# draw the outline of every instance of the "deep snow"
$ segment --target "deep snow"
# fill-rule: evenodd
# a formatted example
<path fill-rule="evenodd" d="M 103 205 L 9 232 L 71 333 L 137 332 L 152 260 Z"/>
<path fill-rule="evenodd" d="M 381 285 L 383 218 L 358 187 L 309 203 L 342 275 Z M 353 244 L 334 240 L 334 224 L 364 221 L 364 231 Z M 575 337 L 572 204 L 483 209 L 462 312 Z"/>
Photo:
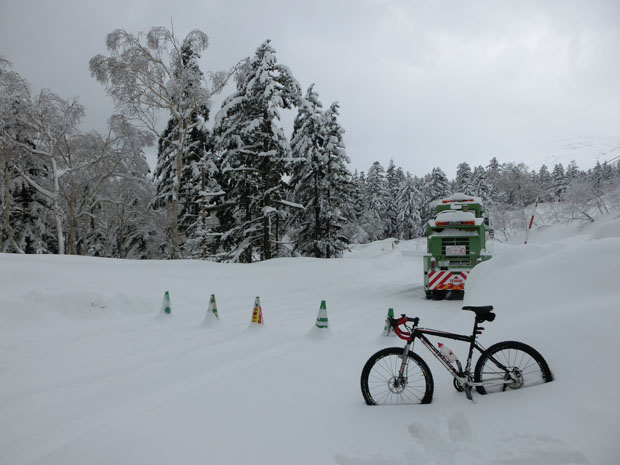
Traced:
<path fill-rule="evenodd" d="M 247 266 L 194 261 L 131 261 L 77 257 L 0 255 L 0 463 L 4 465 L 47 464 L 69 465 L 126 464 L 338 464 L 342 465 L 415 464 L 617 464 L 620 456 L 620 376 L 616 371 L 620 346 L 618 339 L 620 288 L 616 279 L 620 254 L 620 218 L 606 217 L 587 227 L 560 225 L 532 231 L 527 245 L 494 242 L 494 258 L 478 267 L 470 274 L 465 301 L 425 301 L 422 285 L 423 240 L 400 242 L 393 250 L 391 240 L 357 247 L 339 260 L 279 259 Z M 359 374 L 367 358 L 382 347 L 401 344 L 399 339 L 381 336 L 388 307 L 420 318 L 424 326 L 466 333 L 471 330 L 472 314 L 459 309 L 465 304 L 494 304 L 497 317 L 480 339 L 485 346 L 504 339 L 518 339 L 536 347 L 549 362 L 556 381 L 533 388 L 486 396 L 474 395 L 474 404 L 453 389 L 450 376 L 421 345 L 416 348 L 432 369 L 436 385 L 432 404 L 423 406 L 367 407 L 359 390 Z M 259 296 L 266 325 L 249 327 L 255 296 Z M 213 324 L 204 323 L 210 294 L 215 293 L 220 320 Z M 321 300 L 326 300 L 329 330 L 318 330 L 314 325 Z M 170 291 L 172 315 L 160 314 L 164 291 Z M 451 348 L 464 359 L 464 345 L 450 341 Z"/>

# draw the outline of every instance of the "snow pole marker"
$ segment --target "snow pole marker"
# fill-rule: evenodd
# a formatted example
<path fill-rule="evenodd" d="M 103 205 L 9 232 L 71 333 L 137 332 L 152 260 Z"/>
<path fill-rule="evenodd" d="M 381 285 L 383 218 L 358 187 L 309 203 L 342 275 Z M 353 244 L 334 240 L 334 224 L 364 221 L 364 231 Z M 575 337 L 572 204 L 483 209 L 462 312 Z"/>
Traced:
<path fill-rule="evenodd" d="M 394 334 L 392 326 L 389 323 L 389 318 L 394 318 L 394 312 L 393 308 L 389 308 L 387 314 L 383 331 L 383 336 L 393 336 Z"/>
<path fill-rule="evenodd" d="M 531 230 L 533 224 L 534 218 L 534 217 L 538 203 L 538 199 L 537 197 L 535 204 L 529 224 L 529 225 L 526 231 L 526 235 L 524 243 L 524 245 L 527 244 L 530 230 Z"/>
<path fill-rule="evenodd" d="M 262 325 L 264 324 L 264 321 L 259 297 L 257 296 L 255 300 L 252 316 L 251 323 Z"/>
<path fill-rule="evenodd" d="M 171 314 L 171 309 L 169 292 L 165 290 L 165 292 L 160 313 Z"/>
<path fill-rule="evenodd" d="M 315 326 L 320 329 L 327 329 L 328 327 L 328 319 L 326 309 L 326 301 L 322 299 L 320 306 L 319 312 L 318 312 L 316 321 Z"/>

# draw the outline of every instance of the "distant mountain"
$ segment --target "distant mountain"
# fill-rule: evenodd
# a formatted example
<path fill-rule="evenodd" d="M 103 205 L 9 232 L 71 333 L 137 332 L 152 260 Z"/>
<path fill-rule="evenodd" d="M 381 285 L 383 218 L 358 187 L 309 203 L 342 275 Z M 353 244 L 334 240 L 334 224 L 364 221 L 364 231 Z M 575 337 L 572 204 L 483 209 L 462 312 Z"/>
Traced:
<path fill-rule="evenodd" d="M 551 169 L 556 163 L 562 163 L 566 168 L 573 159 L 581 170 L 587 170 L 595 166 L 597 161 L 601 163 L 608 162 L 615 162 L 620 161 L 620 137 L 599 137 L 591 136 L 589 137 L 574 137 L 561 139 L 553 143 L 548 147 L 540 150 L 534 155 L 527 157 L 529 161 L 524 162 L 531 168 L 536 170 L 540 168 L 541 163 L 545 163 Z M 527 162 L 534 159 L 535 161 Z"/>

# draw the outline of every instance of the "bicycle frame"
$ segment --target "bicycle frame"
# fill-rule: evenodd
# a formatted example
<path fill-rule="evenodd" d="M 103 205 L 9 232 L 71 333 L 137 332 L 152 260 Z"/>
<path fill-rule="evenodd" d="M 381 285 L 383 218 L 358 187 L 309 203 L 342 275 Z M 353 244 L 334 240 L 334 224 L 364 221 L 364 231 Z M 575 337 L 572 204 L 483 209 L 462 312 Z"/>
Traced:
<path fill-rule="evenodd" d="M 416 328 L 413 333 L 410 340 L 407 345 L 412 347 L 416 338 L 420 340 L 426 347 L 442 364 L 450 373 L 452 376 L 462 382 L 468 380 L 464 375 L 470 373 L 473 353 L 474 349 L 478 350 L 481 353 L 486 349 L 476 341 L 476 332 L 470 336 L 447 332 L 425 328 Z M 425 335 L 429 335 L 447 339 L 457 340 L 470 343 L 468 354 L 464 372 L 461 368 L 461 372 L 457 371 L 454 366 L 431 342 Z M 470 380 L 469 384 L 473 384 Z M 460 368 L 460 363 L 457 364 Z"/>
<path fill-rule="evenodd" d="M 402 339 L 407 341 L 403 350 L 404 357 L 412 349 L 416 339 L 419 339 L 424 345 L 442 364 L 453 377 L 456 380 L 466 389 L 469 398 L 471 387 L 496 384 L 496 380 L 489 380 L 482 382 L 474 382 L 471 372 L 471 366 L 474 349 L 481 353 L 486 349 L 476 341 L 477 335 L 481 334 L 484 328 L 479 325 L 476 319 L 471 336 L 427 328 L 418 328 L 419 318 L 408 318 L 403 315 L 403 318 L 396 320 L 394 327 L 394 332 Z M 459 361 L 456 361 L 459 371 L 457 371 L 453 364 L 433 345 L 426 335 L 466 342 L 470 343 L 465 369 L 464 371 Z M 409 331 L 403 331 L 398 326 L 407 322 L 413 322 L 415 326 Z M 400 373 L 402 375 L 406 367 L 406 358 L 403 358 L 405 362 L 401 368 Z M 503 367 L 503 365 L 493 359 L 498 365 Z"/>

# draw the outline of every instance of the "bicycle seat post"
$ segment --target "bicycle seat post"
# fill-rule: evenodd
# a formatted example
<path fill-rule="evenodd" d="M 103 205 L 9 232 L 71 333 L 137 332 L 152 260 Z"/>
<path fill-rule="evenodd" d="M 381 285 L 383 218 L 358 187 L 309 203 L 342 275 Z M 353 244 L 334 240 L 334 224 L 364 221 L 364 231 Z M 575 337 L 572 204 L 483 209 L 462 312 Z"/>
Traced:
<path fill-rule="evenodd" d="M 481 326 L 479 326 L 479 320 L 477 316 L 476 316 L 474 320 L 474 324 L 472 336 L 475 340 L 478 334 L 479 336 L 485 328 Z"/>

